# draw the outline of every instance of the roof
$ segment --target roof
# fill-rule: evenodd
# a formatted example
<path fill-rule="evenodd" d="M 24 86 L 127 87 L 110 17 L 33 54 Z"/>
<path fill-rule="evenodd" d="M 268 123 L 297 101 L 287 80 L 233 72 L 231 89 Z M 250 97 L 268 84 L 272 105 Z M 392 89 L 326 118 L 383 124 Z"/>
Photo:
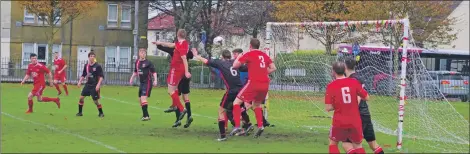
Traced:
<path fill-rule="evenodd" d="M 174 29 L 175 27 L 174 21 L 174 17 L 173 16 L 162 13 L 158 15 L 150 19 L 149 18 L 148 25 L 148 30 L 161 30 Z"/>
<path fill-rule="evenodd" d="M 172 30 L 175 28 L 174 17 L 170 15 L 168 15 L 164 13 L 160 13 L 160 14 L 154 17 L 149 19 L 148 26 L 147 30 L 167 30 L 171 29 Z M 244 32 L 242 28 L 238 28 L 230 25 L 228 25 L 224 27 L 226 31 L 227 32 L 231 34 L 243 34 Z"/>

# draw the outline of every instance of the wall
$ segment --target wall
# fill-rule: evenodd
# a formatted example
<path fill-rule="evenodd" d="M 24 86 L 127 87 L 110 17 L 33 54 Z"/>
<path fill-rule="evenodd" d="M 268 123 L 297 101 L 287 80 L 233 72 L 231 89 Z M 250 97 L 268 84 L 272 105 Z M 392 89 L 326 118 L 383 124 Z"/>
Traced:
<path fill-rule="evenodd" d="M 458 32 L 457 35 L 457 39 L 452 42 L 451 45 L 444 45 L 440 46 L 440 48 L 445 49 L 468 50 L 470 49 L 469 44 L 469 32 L 470 34 L 469 27 L 469 17 L 470 19 L 469 12 L 469 6 L 470 2 L 468 1 L 462 1 L 458 7 L 450 14 L 450 17 L 454 17 L 458 18 L 458 22 L 454 25 L 451 27 L 455 28 L 453 32 Z M 452 47 L 455 46 L 455 48 Z"/>
<path fill-rule="evenodd" d="M 11 14 L 11 1 L 1 1 L 1 28 L 0 26 L 1 32 L 0 32 L 1 37 L 0 62 L 1 66 L 0 67 L 1 69 L 0 74 L 3 75 L 8 75 L 8 70 L 4 69 L 9 67 L 8 66 L 10 55 L 10 34 Z"/>
<path fill-rule="evenodd" d="M 78 18 L 73 21 L 72 42 L 72 51 L 69 50 L 70 46 L 69 42 L 70 34 L 70 24 L 64 24 L 63 27 L 64 34 L 62 35 L 62 31 L 57 32 L 54 38 L 54 44 L 61 44 L 62 39 L 64 41 L 62 48 L 63 56 L 66 60 L 71 52 L 71 59 L 76 60 L 77 53 L 76 46 L 91 46 L 96 52 L 98 57 L 104 57 L 104 46 L 133 46 L 133 39 L 132 28 L 126 29 L 107 28 L 107 3 L 117 3 L 115 2 L 100 2 L 96 8 Z M 22 26 L 18 27 L 14 24 L 17 22 L 23 22 L 24 13 L 17 1 L 11 1 L 13 10 L 12 12 L 11 25 L 12 26 L 11 33 L 16 35 L 11 35 L 12 47 L 12 58 L 21 58 L 22 44 L 23 42 L 27 43 L 32 42 L 43 43 L 47 43 L 45 36 L 45 31 L 49 27 L 31 26 Z M 133 23 L 133 15 L 131 15 L 132 18 L 131 23 Z M 62 36 L 66 37 L 63 39 L 60 37 Z M 120 15 L 120 10 L 118 14 Z"/>

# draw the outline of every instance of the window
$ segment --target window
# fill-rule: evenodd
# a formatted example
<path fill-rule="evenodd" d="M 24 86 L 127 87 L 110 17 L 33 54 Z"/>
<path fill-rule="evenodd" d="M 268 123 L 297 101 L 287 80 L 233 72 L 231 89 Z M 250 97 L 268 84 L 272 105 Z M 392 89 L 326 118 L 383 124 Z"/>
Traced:
<path fill-rule="evenodd" d="M 119 52 L 119 67 L 122 68 L 129 68 L 130 58 L 130 47 L 120 47 Z"/>
<path fill-rule="evenodd" d="M 54 54 L 57 50 L 58 51 L 60 59 L 62 56 L 62 45 L 54 44 L 53 47 L 52 51 Z"/>
<path fill-rule="evenodd" d="M 22 60 L 22 65 L 25 69 L 27 66 L 30 62 L 30 54 L 33 53 L 34 53 L 34 43 L 23 43 L 23 48 L 22 53 L 23 51 Z"/>
<path fill-rule="evenodd" d="M 131 58 L 130 60 L 131 49 L 130 47 L 108 46 L 107 48 L 106 46 L 105 57 L 106 57 L 105 61 L 106 71 L 113 72 L 126 72 L 130 71 L 131 66 L 130 68 Z"/>
<path fill-rule="evenodd" d="M 29 13 L 25 8 L 24 13 L 24 23 L 30 23 L 28 24 L 35 23 L 35 15 L 31 13 Z"/>
<path fill-rule="evenodd" d="M 47 52 L 48 54 L 47 49 L 47 44 L 38 44 L 36 50 L 37 58 L 39 62 L 45 62 L 47 63 L 48 56 Z"/>
<path fill-rule="evenodd" d="M 54 21 L 54 25 L 60 25 L 61 23 L 61 15 L 62 15 L 59 9 L 55 9 L 54 12 L 55 20 Z"/>
<path fill-rule="evenodd" d="M 37 54 L 38 61 L 42 63 L 47 64 L 48 56 L 49 55 L 48 46 L 47 44 L 29 43 L 23 43 L 22 48 L 23 46 L 22 53 L 22 66 L 23 68 L 27 68 L 27 66 L 30 62 L 30 54 L 33 53 Z M 53 47 L 53 51 L 59 51 L 59 57 L 63 56 L 62 55 L 62 45 L 56 44 L 55 44 L 51 47 Z"/>
<path fill-rule="evenodd" d="M 127 5 L 122 5 L 121 14 L 121 27 L 124 28 L 131 28 L 131 6 Z"/>
<path fill-rule="evenodd" d="M 108 27 L 117 27 L 118 15 L 118 5 L 116 4 L 108 4 L 108 10 L 107 23 Z"/>

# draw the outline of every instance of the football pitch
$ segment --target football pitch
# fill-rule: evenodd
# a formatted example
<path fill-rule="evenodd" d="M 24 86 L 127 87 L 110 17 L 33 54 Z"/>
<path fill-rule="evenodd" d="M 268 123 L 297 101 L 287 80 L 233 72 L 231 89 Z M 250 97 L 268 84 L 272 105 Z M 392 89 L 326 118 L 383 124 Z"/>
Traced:
<path fill-rule="evenodd" d="M 57 153 L 61 152 L 76 153 L 175 153 L 270 153 L 328 153 L 328 126 L 332 119 L 321 117 L 311 117 L 315 115 L 324 115 L 322 105 L 323 97 L 307 100 L 300 98 L 298 93 L 290 92 L 270 92 L 269 121 L 276 126 L 267 128 L 258 140 L 248 136 L 229 137 L 226 142 L 217 142 L 218 133 L 217 120 L 217 110 L 224 90 L 191 89 L 190 97 L 194 121 L 190 128 L 171 128 L 175 118 L 175 114 L 162 112 L 170 105 L 171 100 L 166 92 L 166 88 L 154 88 L 149 99 L 149 112 L 152 119 L 144 122 L 140 120 L 142 113 L 137 96 L 137 87 L 125 86 L 103 86 L 101 92 L 103 108 L 105 118 L 99 118 L 97 110 L 90 97 L 86 97 L 82 117 L 76 117 L 78 106 L 78 99 L 81 90 L 74 85 L 69 85 L 70 96 L 61 95 L 61 110 L 53 103 L 39 103 L 35 98 L 34 113 L 30 114 L 24 113 L 27 108 L 27 93 L 33 88 L 31 84 L 22 85 L 18 84 L 1 83 L 1 116 L 2 128 L 1 145 L 2 153 Z M 376 132 L 376 136 L 379 144 L 383 147 L 386 153 L 396 152 L 396 136 Z M 433 144 L 437 142 L 414 140 L 404 138 L 404 147 L 407 152 L 428 152 L 420 145 L 427 144 Z M 468 103 L 453 102 L 455 109 L 468 120 L 469 114 L 469 107 Z M 397 113 L 397 108 L 392 108 L 389 114 L 380 114 L 380 116 L 389 116 L 391 125 L 396 125 Z M 52 86 L 44 90 L 44 96 L 56 96 L 57 92 Z M 250 111 L 251 121 L 255 121 L 252 110 Z M 373 152 L 364 144 L 367 153 Z M 183 124 L 187 121 L 185 116 Z"/>

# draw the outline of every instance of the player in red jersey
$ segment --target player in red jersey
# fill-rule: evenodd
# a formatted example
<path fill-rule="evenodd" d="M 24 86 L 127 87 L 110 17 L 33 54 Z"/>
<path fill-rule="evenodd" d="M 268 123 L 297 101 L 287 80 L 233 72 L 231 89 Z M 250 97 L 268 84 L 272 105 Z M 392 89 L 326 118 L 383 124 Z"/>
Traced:
<path fill-rule="evenodd" d="M 58 51 L 55 51 L 54 54 L 54 59 L 53 61 L 55 70 L 54 73 L 54 81 L 53 79 L 54 85 L 55 87 L 58 92 L 58 96 L 59 95 L 63 94 L 59 87 L 58 83 L 59 81 L 62 85 L 66 94 L 67 97 L 68 95 L 68 91 L 66 83 L 66 73 L 65 71 L 67 67 L 65 60 L 59 57 Z"/>
<path fill-rule="evenodd" d="M 327 85 L 325 97 L 325 109 L 327 112 L 334 111 L 332 126 L 330 130 L 329 143 L 329 153 L 339 153 L 338 142 L 343 142 L 351 141 L 353 146 L 343 146 L 348 153 L 365 153 L 365 152 L 361 145 L 363 137 L 362 130 L 362 124 L 360 114 L 358 108 L 359 103 L 357 98 L 359 97 L 363 100 L 368 100 L 369 98 L 368 93 L 363 89 L 361 84 L 355 79 L 345 77 L 345 64 L 337 61 L 333 66 L 334 75 L 336 79 Z"/>
<path fill-rule="evenodd" d="M 28 66 L 25 77 L 24 78 L 21 83 L 22 86 L 26 80 L 30 78 L 31 75 L 33 79 L 33 84 L 34 86 L 32 90 L 28 95 L 28 103 L 29 109 L 25 112 L 28 114 L 33 112 L 33 97 L 36 96 L 38 101 L 41 102 L 55 102 L 57 105 L 59 109 L 60 107 L 60 99 L 58 98 L 41 97 L 43 92 L 46 87 L 45 76 L 46 73 L 47 75 L 48 73 L 50 86 L 52 87 L 52 75 L 48 68 L 42 64 L 38 63 L 36 54 L 32 53 L 30 56 L 30 60 L 31 62 Z"/>
<path fill-rule="evenodd" d="M 186 38 L 186 31 L 183 29 L 179 29 L 177 33 L 177 40 L 175 43 L 157 42 L 154 44 L 158 45 L 162 45 L 168 47 L 174 47 L 175 49 L 172 58 L 169 72 L 167 78 L 168 88 L 168 92 L 171 97 L 172 101 L 172 105 L 170 108 L 178 108 L 175 110 L 176 116 L 176 121 L 172 127 L 177 127 L 181 125 L 181 121 L 184 117 L 187 111 L 183 106 L 179 98 L 178 85 L 182 78 L 185 77 L 189 79 L 191 76 L 188 66 L 188 62 L 186 56 L 189 50 L 189 46 L 188 41 L 184 38 Z M 169 109 L 167 110 L 173 110 Z"/>
<path fill-rule="evenodd" d="M 265 53 L 259 49 L 260 45 L 260 41 L 253 37 L 250 41 L 250 51 L 246 53 L 241 56 L 237 57 L 232 67 L 236 69 L 240 67 L 242 64 L 246 64 L 248 68 L 248 80 L 244 87 L 239 93 L 233 104 L 233 117 L 235 126 L 230 135 L 234 135 L 243 131 L 240 127 L 240 118 L 241 110 L 240 106 L 243 102 L 252 104 L 254 108 L 258 129 L 255 134 L 253 138 L 258 138 L 264 130 L 263 121 L 263 117 L 261 104 L 265 99 L 268 92 L 269 88 L 270 79 L 268 75 L 276 70 L 275 64 L 274 64 L 269 56 Z"/>

